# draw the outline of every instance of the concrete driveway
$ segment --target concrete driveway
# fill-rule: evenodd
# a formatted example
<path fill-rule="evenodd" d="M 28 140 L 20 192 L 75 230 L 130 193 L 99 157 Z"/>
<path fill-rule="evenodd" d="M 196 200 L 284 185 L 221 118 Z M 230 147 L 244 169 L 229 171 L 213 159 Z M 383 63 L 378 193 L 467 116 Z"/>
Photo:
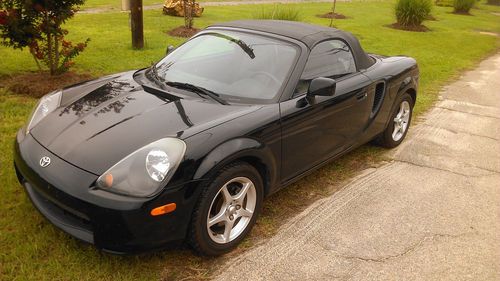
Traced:
<path fill-rule="evenodd" d="M 445 88 L 441 94 L 442 98 L 411 130 L 406 141 L 398 148 L 389 152 L 393 160 L 375 169 L 367 170 L 332 196 L 318 201 L 281 228 L 278 234 L 264 244 L 228 261 L 215 279 L 222 280 L 500 280 L 500 54 L 487 59 L 476 69 L 467 73 L 458 81 Z"/>

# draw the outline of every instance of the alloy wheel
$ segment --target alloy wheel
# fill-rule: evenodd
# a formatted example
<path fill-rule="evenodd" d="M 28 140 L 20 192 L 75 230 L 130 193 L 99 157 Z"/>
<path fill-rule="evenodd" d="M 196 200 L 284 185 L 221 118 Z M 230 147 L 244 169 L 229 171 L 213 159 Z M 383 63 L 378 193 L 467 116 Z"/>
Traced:
<path fill-rule="evenodd" d="M 405 100 L 401 102 L 398 113 L 397 114 L 393 121 L 394 123 L 394 127 L 392 135 L 393 140 L 397 142 L 398 141 L 403 137 L 408 127 L 408 125 L 410 118 L 410 105 L 408 101 Z"/>
<path fill-rule="evenodd" d="M 255 186 L 251 180 L 245 177 L 236 177 L 223 185 L 214 198 L 210 206 L 207 218 L 207 228 L 210 238 L 215 242 L 219 244 L 225 244 L 231 242 L 242 234 L 249 224 L 255 212 L 257 197 Z"/>

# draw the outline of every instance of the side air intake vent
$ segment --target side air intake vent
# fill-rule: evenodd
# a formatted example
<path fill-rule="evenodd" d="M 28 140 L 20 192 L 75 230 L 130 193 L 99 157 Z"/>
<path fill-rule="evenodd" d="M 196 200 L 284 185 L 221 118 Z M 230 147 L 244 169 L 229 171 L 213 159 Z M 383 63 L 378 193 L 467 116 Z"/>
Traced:
<path fill-rule="evenodd" d="M 377 113 L 382 103 L 385 92 L 385 82 L 381 82 L 376 85 L 374 100 L 374 102 L 372 108 L 372 116 Z"/>

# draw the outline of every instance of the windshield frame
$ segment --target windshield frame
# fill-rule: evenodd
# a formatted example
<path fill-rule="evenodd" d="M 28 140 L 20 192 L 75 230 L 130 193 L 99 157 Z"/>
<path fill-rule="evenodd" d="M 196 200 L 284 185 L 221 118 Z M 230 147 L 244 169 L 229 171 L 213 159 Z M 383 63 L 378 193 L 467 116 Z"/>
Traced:
<path fill-rule="evenodd" d="M 288 92 L 296 85 L 289 86 L 296 83 L 289 83 L 295 79 L 296 79 L 297 73 L 301 73 L 301 71 L 297 71 L 297 66 L 303 64 L 303 62 L 307 48 L 303 43 L 294 39 L 279 35 L 270 33 L 251 30 L 238 28 L 222 27 L 208 27 L 180 45 L 173 51 L 162 58 L 154 64 L 155 69 L 162 60 L 163 60 L 170 55 L 173 54 L 186 43 L 198 37 L 217 33 L 226 34 L 223 32 L 241 33 L 246 35 L 264 37 L 271 40 L 280 41 L 296 50 L 296 54 L 284 79 L 282 84 L 277 91 L 273 98 L 269 99 L 260 99 L 245 97 L 238 97 L 217 92 L 221 97 L 222 99 L 226 100 L 230 103 L 245 104 L 270 104 L 279 102 L 286 92 Z M 180 90 L 179 89 L 168 86 L 174 93 Z M 192 94 L 196 96 L 198 94 Z"/>

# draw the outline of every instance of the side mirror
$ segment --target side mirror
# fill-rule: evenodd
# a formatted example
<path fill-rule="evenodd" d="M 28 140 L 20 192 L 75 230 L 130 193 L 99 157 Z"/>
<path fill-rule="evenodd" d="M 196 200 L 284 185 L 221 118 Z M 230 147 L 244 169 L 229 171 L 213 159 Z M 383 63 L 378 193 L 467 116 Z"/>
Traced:
<path fill-rule="evenodd" d="M 166 55 L 167 55 L 173 51 L 174 49 L 175 51 L 175 47 L 171 45 L 169 45 L 166 50 Z"/>
<path fill-rule="evenodd" d="M 314 96 L 330 96 L 334 95 L 336 88 L 336 80 L 328 78 L 323 77 L 319 77 L 314 79 L 310 82 L 307 94 L 307 96 L 311 97 Z"/>

